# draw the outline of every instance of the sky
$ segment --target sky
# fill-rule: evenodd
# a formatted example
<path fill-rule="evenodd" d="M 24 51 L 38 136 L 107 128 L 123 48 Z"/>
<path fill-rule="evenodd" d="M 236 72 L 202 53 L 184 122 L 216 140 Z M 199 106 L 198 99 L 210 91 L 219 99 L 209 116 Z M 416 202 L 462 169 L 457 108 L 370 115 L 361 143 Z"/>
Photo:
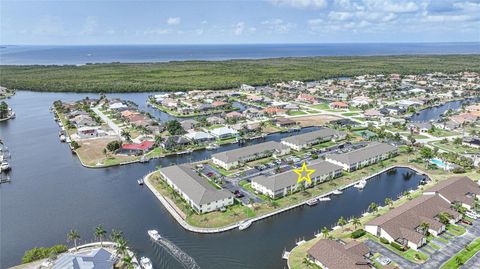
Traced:
<path fill-rule="evenodd" d="M 248 0 L 217 0 L 213 1 L 191 0 L 172 1 L 152 0 L 60 0 L 53 1 L 41 0 L 30 1 L 21 0 L 0 0 L 0 45 L 79 45 L 112 44 L 243 44 L 266 43 L 369 43 L 404 42 L 461 42 L 480 41 L 480 0 L 267 0 L 260 1 Z"/>

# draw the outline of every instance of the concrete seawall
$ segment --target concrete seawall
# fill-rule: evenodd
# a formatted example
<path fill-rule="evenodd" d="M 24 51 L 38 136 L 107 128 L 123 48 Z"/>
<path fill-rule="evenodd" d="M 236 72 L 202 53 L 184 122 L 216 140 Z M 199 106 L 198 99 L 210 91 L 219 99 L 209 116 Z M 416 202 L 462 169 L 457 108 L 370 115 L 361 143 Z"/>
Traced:
<path fill-rule="evenodd" d="M 185 220 L 177 211 L 175 205 L 171 205 L 169 201 L 158 192 L 150 181 L 150 177 L 155 171 L 145 176 L 144 181 L 146 185 L 169 212 L 182 227 L 187 230 L 192 232 L 209 234 L 207 233 L 218 233 L 228 231 L 236 228 L 245 220 L 237 222 L 233 224 L 227 226 L 216 228 L 209 228 L 197 227 L 189 224 Z M 252 223 L 296 208 L 305 205 L 307 201 L 303 201 L 298 203 L 254 218 L 248 219 Z M 426 173 L 416 168 L 409 166 L 397 166 L 391 166 L 384 169 L 363 179 L 367 181 L 376 176 L 394 168 L 407 168 L 411 169 L 420 174 L 425 175 Z M 338 188 L 341 190 L 343 190 L 353 186 L 362 180 L 361 179 Z M 312 197 L 307 200 L 313 199 L 317 199 L 331 195 L 333 191 L 313 197 Z"/>

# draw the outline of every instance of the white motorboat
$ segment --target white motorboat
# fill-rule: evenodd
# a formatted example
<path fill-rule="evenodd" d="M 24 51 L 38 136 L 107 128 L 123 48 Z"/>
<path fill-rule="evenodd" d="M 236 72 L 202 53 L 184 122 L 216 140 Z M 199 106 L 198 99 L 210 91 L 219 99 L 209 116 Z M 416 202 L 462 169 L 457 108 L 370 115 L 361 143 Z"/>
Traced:
<path fill-rule="evenodd" d="M 141 264 L 142 268 L 147 269 L 152 269 L 153 267 L 151 262 L 149 258 L 147 257 L 141 257 L 140 262 L 140 266 Z"/>
<path fill-rule="evenodd" d="M 66 140 L 66 139 L 65 135 L 60 135 L 60 140 L 61 142 L 65 142 Z"/>
<path fill-rule="evenodd" d="M 310 206 L 314 206 L 314 205 L 318 204 L 319 200 L 318 202 L 318 199 L 311 199 L 307 201 L 306 200 L 306 204 Z"/>
<path fill-rule="evenodd" d="M 210 144 L 206 146 L 207 151 L 208 150 L 212 150 L 220 148 L 219 147 L 219 145 L 217 144 Z"/>
<path fill-rule="evenodd" d="M 366 180 L 362 180 L 360 181 L 354 185 L 355 188 L 362 189 L 366 186 L 367 182 Z"/>
<path fill-rule="evenodd" d="M 148 230 L 148 233 L 151 238 L 156 241 L 160 240 L 162 238 L 160 234 L 159 234 L 157 230 Z"/>
<path fill-rule="evenodd" d="M 143 185 L 144 183 L 144 182 L 143 178 L 141 178 L 137 180 L 137 182 L 139 185 Z"/>
<path fill-rule="evenodd" d="M 0 171 L 7 171 L 11 169 L 11 168 L 8 162 L 4 161 L 0 164 Z"/>
<path fill-rule="evenodd" d="M 318 199 L 320 201 L 329 201 L 332 199 L 328 197 L 323 197 Z"/>
<path fill-rule="evenodd" d="M 334 190 L 332 193 L 332 194 L 337 195 L 339 195 L 343 193 L 343 192 L 337 189 L 338 190 Z"/>
<path fill-rule="evenodd" d="M 242 222 L 239 226 L 239 230 L 244 230 L 251 226 L 252 222 L 253 221 L 246 221 Z"/>

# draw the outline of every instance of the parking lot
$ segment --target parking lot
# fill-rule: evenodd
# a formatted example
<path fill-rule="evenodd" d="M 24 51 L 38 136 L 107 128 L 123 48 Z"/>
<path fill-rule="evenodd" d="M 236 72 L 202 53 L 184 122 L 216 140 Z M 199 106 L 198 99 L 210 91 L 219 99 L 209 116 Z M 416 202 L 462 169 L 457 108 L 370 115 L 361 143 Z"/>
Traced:
<path fill-rule="evenodd" d="M 402 268 L 409 269 L 435 269 L 440 268 L 443 263 L 444 263 L 460 251 L 473 240 L 480 237 L 480 220 L 476 220 L 472 226 L 464 224 L 457 224 L 463 226 L 468 231 L 464 234 L 456 237 L 450 235 L 446 232 L 448 236 L 442 235 L 441 236 L 446 239 L 448 238 L 448 243 L 444 243 L 443 241 L 436 239 L 431 240 L 441 249 L 436 250 L 432 248 L 425 249 L 425 246 L 418 250 L 430 255 L 430 258 L 423 264 L 416 264 L 406 259 L 375 241 L 368 239 L 365 243 L 373 253 L 378 253 L 396 263 Z M 473 258 L 460 268 L 479 268 L 480 260 L 480 254 L 477 253 Z"/>

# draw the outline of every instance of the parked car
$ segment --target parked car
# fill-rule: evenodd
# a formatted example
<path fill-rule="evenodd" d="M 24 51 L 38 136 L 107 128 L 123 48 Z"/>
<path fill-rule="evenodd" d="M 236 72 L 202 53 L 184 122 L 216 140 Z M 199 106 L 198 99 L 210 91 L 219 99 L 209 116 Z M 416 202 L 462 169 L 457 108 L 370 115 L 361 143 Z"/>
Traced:
<path fill-rule="evenodd" d="M 460 221 L 465 224 L 470 225 L 472 225 L 472 222 L 469 221 L 464 219 L 461 219 Z"/>
<path fill-rule="evenodd" d="M 236 199 L 237 198 L 241 198 L 244 197 L 244 194 L 242 193 L 239 193 L 235 194 Z"/>
<path fill-rule="evenodd" d="M 211 177 L 215 174 L 213 172 L 209 172 L 206 174 L 208 177 Z"/>

